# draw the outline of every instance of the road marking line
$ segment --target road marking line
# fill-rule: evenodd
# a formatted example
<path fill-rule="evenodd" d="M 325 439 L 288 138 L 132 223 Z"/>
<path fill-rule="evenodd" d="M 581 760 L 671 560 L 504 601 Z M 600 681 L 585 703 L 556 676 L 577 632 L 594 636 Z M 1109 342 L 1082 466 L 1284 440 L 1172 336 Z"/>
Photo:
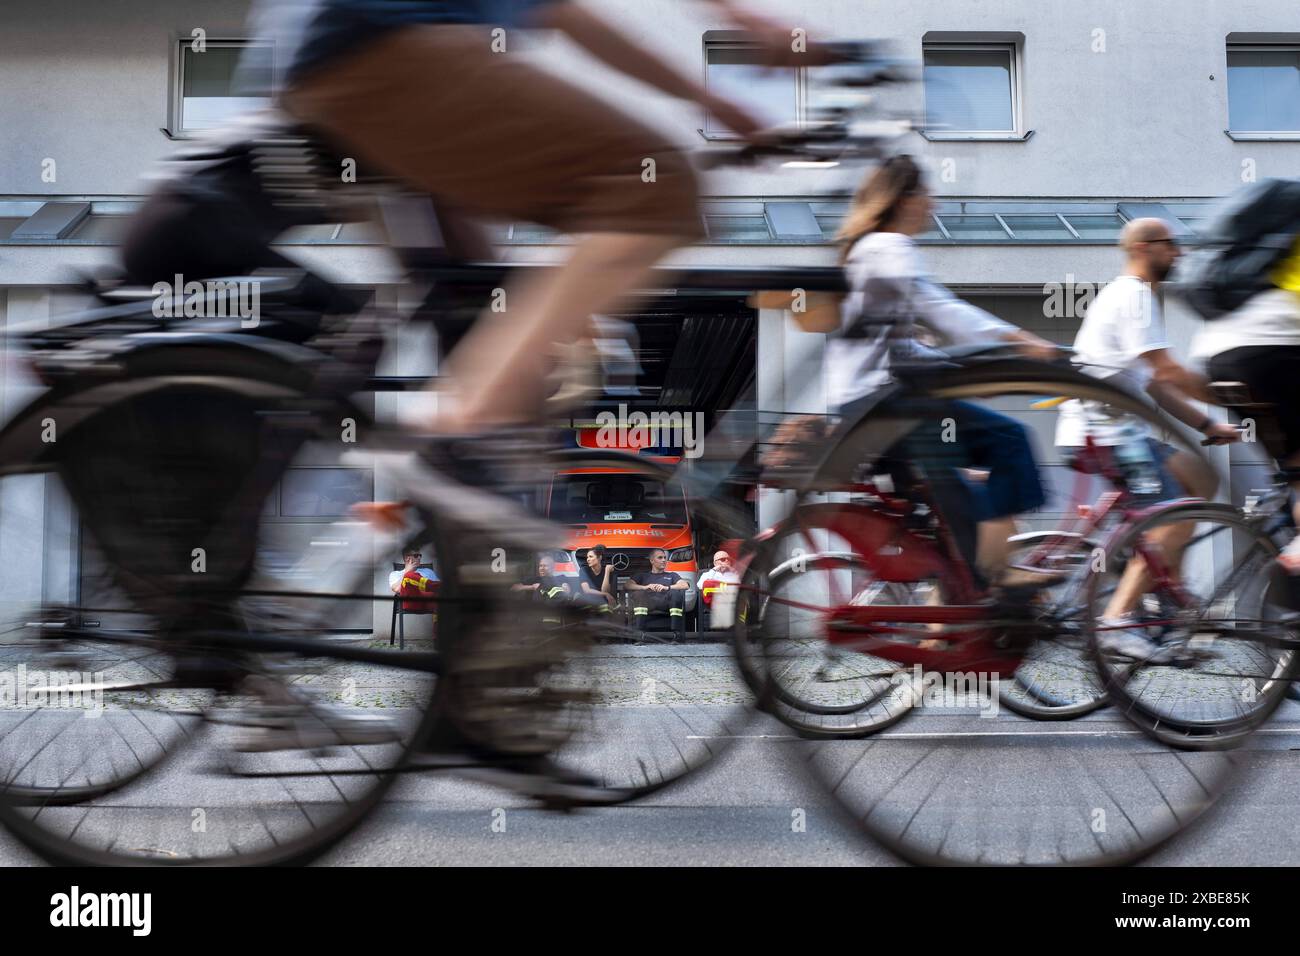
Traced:
<path fill-rule="evenodd" d="M 870 739 L 886 738 L 895 739 L 931 739 L 973 737 L 1051 737 L 1079 736 L 1100 737 L 1127 736 L 1146 736 L 1143 732 L 1135 730 L 1113 730 L 1109 731 L 1031 731 L 941 732 L 883 732 L 870 735 Z M 803 740 L 795 735 L 760 735 L 687 735 L 687 740 L 749 739 L 762 740 Z M 1262 728 L 1253 732 L 1257 734 L 1299 734 L 1300 726 L 1276 728 Z"/>

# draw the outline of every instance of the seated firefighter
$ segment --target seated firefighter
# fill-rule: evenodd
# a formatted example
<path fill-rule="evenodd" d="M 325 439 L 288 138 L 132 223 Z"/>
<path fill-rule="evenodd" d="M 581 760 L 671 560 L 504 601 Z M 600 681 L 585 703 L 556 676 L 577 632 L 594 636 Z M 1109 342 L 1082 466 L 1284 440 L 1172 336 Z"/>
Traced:
<path fill-rule="evenodd" d="M 614 591 L 615 585 L 614 569 L 606 559 L 606 548 L 602 545 L 595 545 L 588 549 L 583 565 L 579 567 L 578 586 L 573 596 L 573 602 L 576 606 L 591 608 L 595 613 L 610 614 L 617 603 Z"/>
<path fill-rule="evenodd" d="M 650 570 L 636 575 L 626 582 L 626 588 L 630 592 L 636 626 L 644 631 L 652 613 L 667 613 L 674 633 L 682 634 L 685 630 L 685 599 L 689 585 L 687 581 L 675 573 L 666 570 L 667 554 L 663 549 L 657 549 L 650 554 Z"/>
<path fill-rule="evenodd" d="M 542 619 L 544 623 L 561 624 L 564 619 L 563 610 L 570 602 L 572 595 L 571 588 L 564 578 L 555 575 L 553 559 L 548 555 L 539 555 L 535 575 L 524 579 L 512 586 L 512 591 L 521 592 L 543 606 Z"/>

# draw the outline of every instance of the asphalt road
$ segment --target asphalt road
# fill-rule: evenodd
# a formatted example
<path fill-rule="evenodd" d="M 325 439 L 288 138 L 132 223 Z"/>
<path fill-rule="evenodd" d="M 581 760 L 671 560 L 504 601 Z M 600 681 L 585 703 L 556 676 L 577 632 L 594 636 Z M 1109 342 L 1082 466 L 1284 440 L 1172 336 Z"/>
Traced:
<path fill-rule="evenodd" d="M 861 832 L 833 807 L 807 760 L 820 745 L 791 738 L 778 723 L 761 720 L 746 726 L 723 754 L 680 784 L 633 804 L 564 814 L 540 810 L 507 793 L 442 772 L 403 779 L 368 820 L 319 861 L 321 865 L 580 865 L 679 866 L 714 865 L 896 865 L 900 860 Z M 938 775 L 951 789 L 934 789 L 927 802 L 957 804 L 978 794 L 980 820 L 988 820 L 1011 795 L 1017 814 L 1053 802 L 1031 789 L 1058 767 L 1080 763 L 1093 778 L 1100 767 L 1113 768 L 1106 788 L 1131 786 L 1135 794 L 1160 777 L 1157 750 L 1105 712 L 1069 724 L 1032 723 L 1005 713 L 990 721 L 967 713 L 916 712 L 871 742 L 869 767 L 885 766 L 910 750 L 931 762 L 943 758 L 934 741 L 962 755 L 963 764 L 941 764 Z M 1300 707 L 1288 703 L 1222 778 L 1223 791 L 1203 815 L 1144 861 L 1144 865 L 1275 865 L 1300 863 L 1300 829 L 1293 824 L 1300 774 Z M 243 783 L 199 773 L 184 761 L 172 765 L 148 787 L 131 789 L 113 799 L 116 823 L 127 836 L 160 843 L 158 834 L 189 824 L 194 802 L 212 807 L 239 793 Z M 40 862 L 8 834 L 0 833 L 0 864 L 29 865 Z M 949 806 L 945 833 L 952 849 L 952 833 L 981 833 Z M 981 838 L 994 847 L 1004 844 L 996 829 Z M 989 777 L 1000 778 L 1003 786 L 984 788 Z"/>

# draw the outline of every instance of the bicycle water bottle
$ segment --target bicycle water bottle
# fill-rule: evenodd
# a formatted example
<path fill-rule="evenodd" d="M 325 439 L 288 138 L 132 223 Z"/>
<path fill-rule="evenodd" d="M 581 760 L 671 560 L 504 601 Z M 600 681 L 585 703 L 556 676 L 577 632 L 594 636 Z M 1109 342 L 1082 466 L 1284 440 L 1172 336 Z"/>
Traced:
<path fill-rule="evenodd" d="M 1142 432 L 1132 424 L 1126 422 L 1117 429 L 1119 440 L 1113 448 L 1115 460 L 1130 492 L 1138 496 L 1149 496 L 1160 493 L 1162 484 L 1157 466 L 1149 444 Z"/>

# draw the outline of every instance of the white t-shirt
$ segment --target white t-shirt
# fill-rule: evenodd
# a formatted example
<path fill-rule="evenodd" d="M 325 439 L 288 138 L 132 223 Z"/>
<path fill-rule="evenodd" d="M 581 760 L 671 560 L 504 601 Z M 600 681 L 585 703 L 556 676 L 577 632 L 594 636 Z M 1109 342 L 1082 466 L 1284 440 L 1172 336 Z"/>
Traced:
<path fill-rule="evenodd" d="M 891 381 L 890 363 L 897 358 L 942 360 L 943 355 L 917 339 L 918 324 L 938 334 L 949 344 L 975 344 L 996 341 L 1016 327 L 962 300 L 927 276 L 917 246 L 909 236 L 890 232 L 873 232 L 854 243 L 844 264 L 849 291 L 841 306 L 840 334 L 827 342 L 828 400 L 834 409 L 867 395 Z M 893 327 L 861 322 L 864 316 L 871 318 L 894 316 L 899 320 Z"/>
<path fill-rule="evenodd" d="M 431 581 L 436 582 L 439 580 L 436 574 L 432 569 L 425 566 L 420 566 L 415 569 L 416 573 L 423 575 Z M 390 573 L 389 582 L 390 591 L 405 574 L 405 570 L 396 570 Z"/>
<path fill-rule="evenodd" d="M 1207 322 L 1194 340 L 1192 354 L 1195 359 L 1205 360 L 1233 348 L 1259 346 L 1300 346 L 1300 294 L 1283 289 L 1270 289 L 1253 296 L 1238 309 L 1228 314 Z"/>
<path fill-rule="evenodd" d="M 1075 359 L 1088 374 L 1104 379 L 1121 376 L 1124 384 L 1142 394 L 1154 373 L 1142 356 L 1154 351 L 1168 348 L 1160 303 L 1147 283 L 1135 276 L 1124 275 L 1107 284 L 1096 297 L 1089 308 L 1074 342 Z M 1075 401 L 1062 404 L 1059 414 L 1056 441 L 1057 446 L 1076 447 L 1084 445 L 1089 430 L 1094 431 L 1094 440 L 1107 443 L 1100 433 L 1123 422 L 1135 427 L 1143 434 L 1151 432 L 1144 421 L 1132 417 L 1109 414 L 1104 403 Z"/>
<path fill-rule="evenodd" d="M 701 573 L 697 581 L 696 586 L 697 590 L 703 590 L 705 582 L 709 580 L 731 584 L 738 584 L 740 579 L 738 574 L 733 571 L 719 571 L 712 569 L 707 569 Z"/>

